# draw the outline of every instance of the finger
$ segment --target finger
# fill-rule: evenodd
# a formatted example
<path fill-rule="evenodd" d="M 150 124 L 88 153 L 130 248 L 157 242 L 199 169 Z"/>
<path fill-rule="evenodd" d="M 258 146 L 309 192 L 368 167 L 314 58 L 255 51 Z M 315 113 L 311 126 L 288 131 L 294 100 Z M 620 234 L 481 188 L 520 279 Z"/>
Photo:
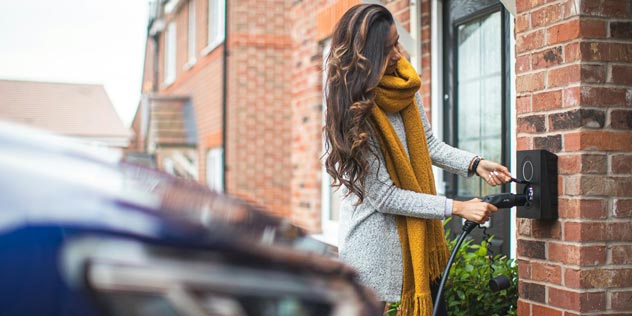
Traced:
<path fill-rule="evenodd" d="M 498 185 L 505 183 L 511 180 L 511 176 L 507 176 L 504 172 L 500 170 L 497 170 L 492 172 L 495 184 Z"/>
<path fill-rule="evenodd" d="M 492 212 L 489 214 L 492 214 L 498 211 L 498 209 L 495 205 L 488 203 L 486 204 L 488 204 L 486 209 L 488 212 Z"/>
<path fill-rule="evenodd" d="M 488 183 L 493 186 L 497 185 L 497 177 L 496 175 L 493 171 L 489 173 L 488 178 Z"/>
<path fill-rule="evenodd" d="M 501 181 L 504 183 L 511 181 L 512 176 L 511 175 L 506 167 L 503 166 L 501 169 L 502 170 L 498 170 L 498 174 Z"/>
<path fill-rule="evenodd" d="M 504 178 L 500 173 L 500 172 L 495 171 L 494 173 L 494 177 L 495 183 L 496 185 L 500 185 L 504 183 Z"/>
<path fill-rule="evenodd" d="M 500 171 L 504 179 L 503 178 L 504 182 L 506 182 L 511 181 L 512 177 L 512 176 L 507 167 L 503 166 L 502 165 Z"/>
<path fill-rule="evenodd" d="M 493 176 L 492 172 L 489 172 L 486 177 L 485 180 L 487 183 L 493 186 L 494 185 L 493 182 Z"/>

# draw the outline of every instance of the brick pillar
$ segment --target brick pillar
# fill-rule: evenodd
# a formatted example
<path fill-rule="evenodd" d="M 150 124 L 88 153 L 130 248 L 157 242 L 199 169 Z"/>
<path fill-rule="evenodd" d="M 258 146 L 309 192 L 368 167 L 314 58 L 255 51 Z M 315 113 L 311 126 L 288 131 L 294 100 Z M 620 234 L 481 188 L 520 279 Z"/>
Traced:
<path fill-rule="evenodd" d="M 518 315 L 632 315 L 632 176 L 632 70 L 632 2 L 623 0 L 517 0 L 516 39 L 517 139 L 518 149 L 548 149 L 559 156 L 559 220 L 549 221 L 518 219 L 519 292 Z"/>

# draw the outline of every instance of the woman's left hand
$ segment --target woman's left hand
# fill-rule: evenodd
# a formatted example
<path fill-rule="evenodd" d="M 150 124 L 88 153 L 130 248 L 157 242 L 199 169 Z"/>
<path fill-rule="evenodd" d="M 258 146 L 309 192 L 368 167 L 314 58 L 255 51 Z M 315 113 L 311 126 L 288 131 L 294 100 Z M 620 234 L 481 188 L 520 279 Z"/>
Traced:
<path fill-rule="evenodd" d="M 480 162 L 476 170 L 475 169 L 476 174 L 483 179 L 489 184 L 493 186 L 499 185 L 510 181 L 512 177 L 508 169 L 504 166 L 495 162 L 483 159 Z"/>

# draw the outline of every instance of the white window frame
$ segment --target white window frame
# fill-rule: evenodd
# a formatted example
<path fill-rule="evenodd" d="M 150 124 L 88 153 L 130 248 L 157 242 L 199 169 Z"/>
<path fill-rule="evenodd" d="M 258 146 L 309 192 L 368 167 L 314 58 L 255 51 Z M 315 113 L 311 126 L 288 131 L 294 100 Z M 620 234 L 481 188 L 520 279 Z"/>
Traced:
<path fill-rule="evenodd" d="M 188 60 L 185 66 L 186 69 L 191 68 L 195 64 L 196 60 L 196 17 L 195 0 L 189 0 L 188 9 Z"/>
<path fill-rule="evenodd" d="M 206 178 L 208 187 L 213 190 L 219 192 L 224 192 L 224 186 L 223 188 L 224 178 L 223 166 L 224 164 L 224 151 L 222 147 L 216 147 L 208 150 L 206 158 Z"/>
<path fill-rule="evenodd" d="M 165 43 L 164 66 L 164 82 L 163 80 L 165 86 L 169 85 L 175 81 L 176 72 L 177 36 L 177 31 L 175 22 L 171 21 L 168 25 L 165 34 Z"/>
<path fill-rule="evenodd" d="M 168 158 L 164 158 L 162 163 L 163 165 L 163 170 L 167 173 L 172 175 L 176 175 L 175 168 L 175 164 L 173 160 L 171 158 L 167 157 Z"/>
<path fill-rule="evenodd" d="M 208 0 L 208 8 L 207 31 L 207 47 L 203 49 L 202 53 L 205 55 L 209 53 L 222 43 L 224 42 L 225 36 L 225 8 L 226 0 Z"/>

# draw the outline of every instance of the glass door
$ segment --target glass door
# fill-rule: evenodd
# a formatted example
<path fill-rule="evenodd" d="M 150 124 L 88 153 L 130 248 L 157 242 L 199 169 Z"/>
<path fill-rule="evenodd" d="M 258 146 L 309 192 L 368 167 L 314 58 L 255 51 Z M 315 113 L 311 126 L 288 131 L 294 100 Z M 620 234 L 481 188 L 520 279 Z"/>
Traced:
<path fill-rule="evenodd" d="M 509 132 L 507 128 L 509 124 L 509 106 L 507 63 L 508 58 L 506 46 L 508 33 L 508 15 L 498 0 L 445 0 L 444 7 L 444 133 L 447 142 L 457 147 L 480 155 L 488 159 L 508 165 Z M 503 192 L 508 192 L 509 186 L 492 187 L 478 177 L 465 178 L 446 173 L 446 195 L 461 200 Z M 509 214 L 501 210 L 489 224 L 492 233 L 496 236 L 493 244 L 496 252 L 509 253 Z M 451 227 L 453 232 L 461 232 L 461 221 L 452 220 Z"/>

